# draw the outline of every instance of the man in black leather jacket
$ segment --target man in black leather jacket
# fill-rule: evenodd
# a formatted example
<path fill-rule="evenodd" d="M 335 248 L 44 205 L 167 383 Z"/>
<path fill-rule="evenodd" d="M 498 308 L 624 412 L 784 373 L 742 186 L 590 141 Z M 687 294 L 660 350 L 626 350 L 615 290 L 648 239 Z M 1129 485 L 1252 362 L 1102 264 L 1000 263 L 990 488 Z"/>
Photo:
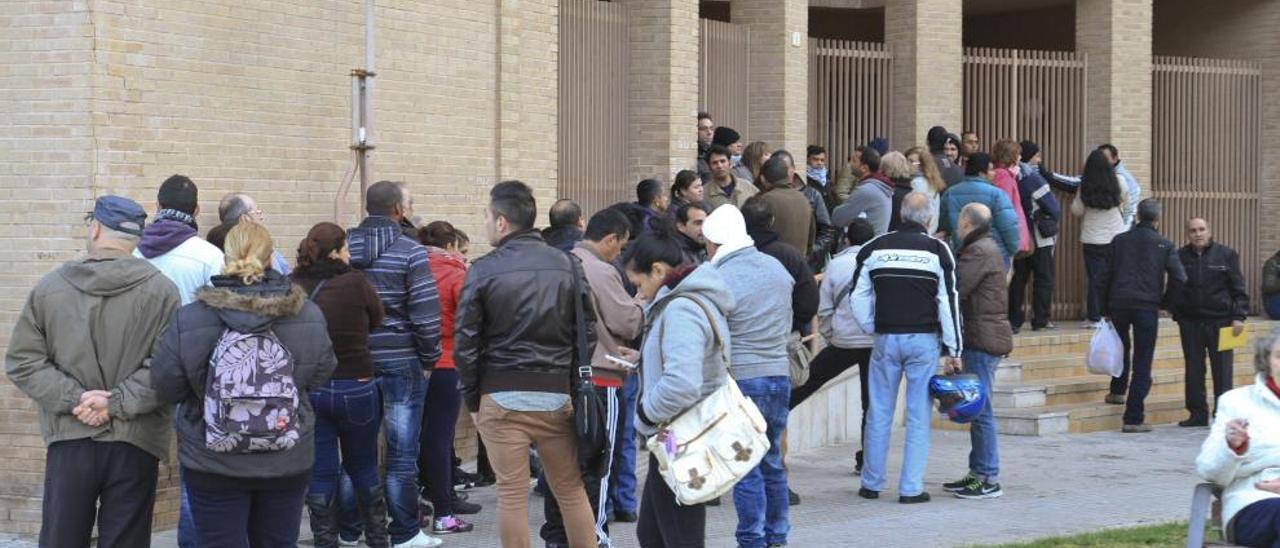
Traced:
<path fill-rule="evenodd" d="M 595 544 L 595 523 L 580 476 L 570 394 L 571 373 L 575 363 L 577 302 L 582 302 L 587 349 L 595 346 L 590 290 L 578 260 L 548 245 L 533 227 L 537 206 L 528 186 L 515 180 L 494 185 L 485 214 L 485 228 L 494 251 L 474 262 L 463 285 L 455 321 L 455 361 L 462 385 L 463 397 L 483 439 L 498 480 L 500 532 L 504 547 L 528 543 L 527 494 L 529 481 L 528 446 L 537 445 L 548 483 L 560 506 L 571 546 Z"/>

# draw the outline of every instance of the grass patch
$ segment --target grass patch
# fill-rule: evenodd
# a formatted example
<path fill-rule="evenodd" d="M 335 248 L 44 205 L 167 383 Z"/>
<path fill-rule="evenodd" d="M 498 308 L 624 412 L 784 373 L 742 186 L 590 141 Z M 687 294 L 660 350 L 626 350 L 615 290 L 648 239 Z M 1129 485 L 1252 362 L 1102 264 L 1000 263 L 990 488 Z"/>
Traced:
<path fill-rule="evenodd" d="M 1158 546 L 1165 547 L 1183 546 L 1186 542 L 1187 522 L 1180 522 L 1137 527 L 1114 529 L 1073 535 L 1053 537 L 1027 542 L 997 545 L 992 545 L 996 548 L 1069 548 L 1082 547 L 1129 548 Z"/>

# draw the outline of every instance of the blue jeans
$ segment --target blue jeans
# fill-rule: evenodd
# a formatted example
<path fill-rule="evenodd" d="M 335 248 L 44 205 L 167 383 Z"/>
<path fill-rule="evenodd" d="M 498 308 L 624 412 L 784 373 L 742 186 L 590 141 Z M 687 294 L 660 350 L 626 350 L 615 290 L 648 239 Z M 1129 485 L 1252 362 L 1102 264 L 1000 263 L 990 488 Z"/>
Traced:
<path fill-rule="evenodd" d="M 393 543 L 403 543 L 420 533 L 417 478 L 418 470 L 419 440 L 427 383 L 418 359 L 408 359 L 375 363 L 377 382 L 382 395 L 383 425 L 386 443 L 386 479 L 384 483 L 390 521 L 388 529 Z M 352 530 L 358 530 L 354 492 L 348 490 L 348 479 L 343 477 L 339 491 L 339 516 L 342 537 L 349 540 L 353 537 Z"/>
<path fill-rule="evenodd" d="M 196 540 L 194 519 L 191 513 L 189 497 L 185 483 L 180 482 L 180 499 L 179 518 L 177 530 L 177 540 L 179 548 L 195 548 L 196 544 Z"/>
<path fill-rule="evenodd" d="M 1280 294 L 1267 297 L 1264 300 L 1265 307 L 1268 318 L 1274 320 L 1280 320 Z"/>
<path fill-rule="evenodd" d="M 379 485 L 377 443 L 381 410 L 377 381 L 362 382 L 352 379 L 335 379 L 310 392 L 309 397 L 316 414 L 315 437 L 315 460 L 309 489 L 310 493 L 331 496 L 337 492 L 341 470 L 345 470 L 360 491 L 367 491 Z"/>
<path fill-rule="evenodd" d="M 861 478 L 862 487 L 874 491 L 881 491 L 885 483 L 887 456 L 898 389 L 902 378 L 906 376 L 906 439 L 903 464 L 898 490 L 900 496 L 915 496 L 923 492 L 923 482 L 928 456 L 932 404 L 928 389 L 928 381 L 938 368 L 940 345 L 937 334 L 882 334 L 875 337 L 869 374 L 869 388 L 870 402 L 865 437 L 865 464 Z"/>
<path fill-rule="evenodd" d="M 998 483 L 999 475 L 999 466 L 997 428 L 992 405 L 992 393 L 994 386 L 994 375 L 1001 358 L 975 349 L 965 349 L 962 354 L 965 372 L 977 375 L 982 384 L 985 399 L 985 406 L 977 418 L 970 424 L 971 448 L 969 459 L 969 469 L 973 474 L 990 483 Z"/>
<path fill-rule="evenodd" d="M 636 448 L 634 420 L 639 388 L 639 378 L 635 375 L 628 375 L 620 392 L 620 408 L 617 441 L 614 446 L 613 465 L 611 473 L 613 487 L 610 492 L 607 511 L 614 511 L 636 513 L 638 508 L 636 493 L 637 486 L 636 469 Z"/>
<path fill-rule="evenodd" d="M 739 388 L 757 407 L 766 421 L 770 447 L 761 463 L 739 481 L 732 491 L 739 520 L 736 535 L 740 548 L 761 548 L 773 544 L 786 544 L 790 527 L 788 518 L 789 502 L 787 479 L 781 456 L 781 437 L 786 427 L 789 413 L 790 377 L 774 376 L 737 380 Z"/>

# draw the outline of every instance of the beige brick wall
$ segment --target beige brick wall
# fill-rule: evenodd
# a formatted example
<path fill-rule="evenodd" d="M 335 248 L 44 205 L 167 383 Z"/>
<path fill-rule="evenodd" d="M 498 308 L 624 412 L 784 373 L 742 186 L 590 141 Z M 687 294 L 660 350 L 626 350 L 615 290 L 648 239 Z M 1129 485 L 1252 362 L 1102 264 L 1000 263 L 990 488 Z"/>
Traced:
<path fill-rule="evenodd" d="M 1151 73 L 1153 0 L 1080 0 L 1076 7 L 1076 50 L 1088 55 L 1088 72 L 1086 136 L 1090 144 L 1113 143 L 1120 151 L 1121 157 L 1132 173 L 1145 185 L 1150 180 L 1151 146 Z"/>
<path fill-rule="evenodd" d="M 0 3 L 0 151 L 0 232 L 10 267 L 0 274 L 0 346 L 6 346 L 13 320 L 37 278 L 83 249 L 81 219 L 95 195 L 126 194 L 153 210 L 156 187 L 175 171 L 191 176 L 201 188 L 202 232 L 214 224 L 218 198 L 231 190 L 255 194 L 282 249 L 291 260 L 296 243 L 313 223 L 329 219 L 337 186 L 350 162 L 349 70 L 363 61 L 363 2 L 356 0 L 279 0 L 247 4 L 222 0 L 30 1 Z M 463 0 L 387 0 L 378 2 L 375 177 L 406 180 L 416 195 L 416 212 L 423 220 L 448 219 L 473 235 L 476 254 L 485 251 L 481 212 L 490 185 L 498 178 L 520 178 L 533 186 L 543 211 L 554 200 L 556 176 L 557 0 L 529 0 L 480 3 Z M 38 529 L 43 453 L 32 404 L 6 380 L 0 381 L 0 475 L 0 532 L 33 533 Z M 157 523 L 171 525 L 176 510 L 170 469 L 163 468 Z M 356 221 L 354 207 L 349 207 L 345 224 Z M 465 441 L 461 453 L 468 454 L 475 444 Z"/>
<path fill-rule="evenodd" d="M 628 183 L 632 184 L 646 178 L 655 177 L 670 184 L 678 170 L 694 168 L 696 152 L 695 116 L 697 112 L 699 67 L 698 20 L 698 4 L 696 0 L 624 0 L 630 29 L 629 116 Z"/>
<path fill-rule="evenodd" d="M 912 146 L 925 144 L 926 130 L 935 125 L 942 125 L 958 135 L 962 121 L 962 7 L 961 3 L 949 0 L 899 0 L 886 3 L 885 41 L 894 55 L 893 66 L 894 95 L 893 100 L 893 133 L 890 138 L 893 148 L 903 150 Z"/>
<path fill-rule="evenodd" d="M 802 157 L 807 144 L 808 60 L 808 2 L 804 0 L 734 0 L 731 4 L 731 22 L 748 26 L 751 34 L 750 57 L 750 81 L 742 81 L 741 85 L 750 86 L 750 110 L 749 115 L 751 134 L 743 137 L 749 141 L 760 140 L 768 142 L 776 149 L 787 149 L 795 156 Z M 801 42 L 797 45 L 793 44 L 793 33 L 799 33 Z"/>

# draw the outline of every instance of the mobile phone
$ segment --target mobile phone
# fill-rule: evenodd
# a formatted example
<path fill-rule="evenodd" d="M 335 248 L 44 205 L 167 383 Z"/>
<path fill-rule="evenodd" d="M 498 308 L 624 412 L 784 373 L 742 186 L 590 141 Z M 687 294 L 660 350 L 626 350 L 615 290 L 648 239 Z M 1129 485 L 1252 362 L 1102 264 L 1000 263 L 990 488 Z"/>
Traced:
<path fill-rule="evenodd" d="M 636 369 L 637 365 L 633 363 L 616 356 L 612 355 L 606 354 L 606 359 L 611 362 L 617 364 L 626 369 Z"/>

